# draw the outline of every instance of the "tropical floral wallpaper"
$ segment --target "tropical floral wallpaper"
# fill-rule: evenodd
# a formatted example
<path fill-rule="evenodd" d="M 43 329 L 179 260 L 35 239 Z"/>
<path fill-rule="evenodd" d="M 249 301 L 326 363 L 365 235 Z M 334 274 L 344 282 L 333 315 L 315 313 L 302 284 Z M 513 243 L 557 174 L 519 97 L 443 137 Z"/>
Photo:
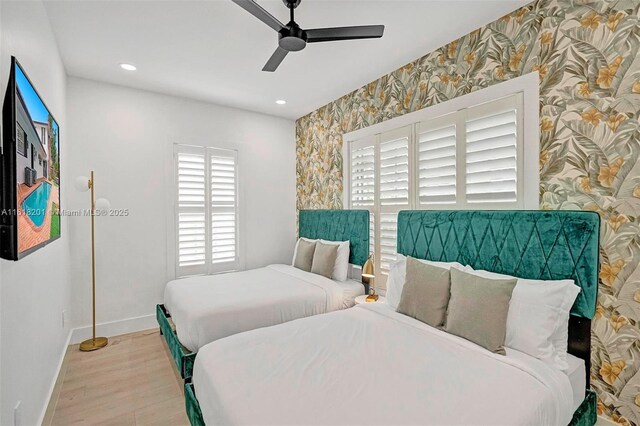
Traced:
<path fill-rule="evenodd" d="M 598 413 L 618 423 L 640 425 L 640 55 L 639 0 L 539 0 L 461 38 L 297 120 L 297 208 L 342 208 L 342 135 L 537 70 L 540 78 L 540 206 L 544 209 L 580 209 L 597 211 L 603 219 L 599 300 L 592 331 L 592 381 L 599 397 Z"/>

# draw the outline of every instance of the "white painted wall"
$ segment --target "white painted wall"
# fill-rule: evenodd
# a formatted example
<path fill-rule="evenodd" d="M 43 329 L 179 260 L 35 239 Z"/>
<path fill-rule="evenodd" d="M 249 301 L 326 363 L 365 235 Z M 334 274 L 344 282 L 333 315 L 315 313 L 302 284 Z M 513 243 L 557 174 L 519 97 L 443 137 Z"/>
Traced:
<path fill-rule="evenodd" d="M 69 309 L 70 293 L 68 220 L 62 219 L 62 238 L 17 262 L 0 260 L 0 374 L 2 378 L 0 382 L 0 425 L 14 425 L 14 408 L 17 402 L 21 401 L 17 425 L 36 425 L 41 419 L 66 346 L 69 326 L 62 328 L 62 309 Z M 61 131 L 61 175 L 63 188 L 68 186 L 68 134 L 65 110 L 66 76 L 43 4 L 39 1 L 24 2 L 0 2 L 0 95 L 4 98 L 8 79 L 11 54 L 17 57 L 59 123 Z M 66 193 L 62 192 L 62 208 L 66 206 Z"/>
<path fill-rule="evenodd" d="M 174 277 L 174 188 L 173 143 L 213 146 L 238 150 L 240 203 L 240 241 L 241 263 L 247 269 L 272 263 L 290 262 L 296 233 L 295 200 L 295 130 L 293 121 L 255 113 L 70 77 L 68 81 L 68 137 L 64 152 L 69 165 L 68 176 L 87 175 L 91 169 L 95 170 L 96 196 L 109 199 L 113 208 L 129 208 L 129 217 L 101 217 L 96 219 L 96 234 L 98 323 L 117 322 L 97 328 L 105 334 L 123 332 L 155 325 L 154 304 L 162 302 L 165 283 Z M 90 325 L 90 260 L 89 217 L 69 219 L 71 245 L 74 326 Z M 87 208 L 89 201 L 88 193 L 80 193 L 68 186 L 66 190 L 69 208 Z M 89 328 L 73 333 L 75 342 L 88 334 Z"/>

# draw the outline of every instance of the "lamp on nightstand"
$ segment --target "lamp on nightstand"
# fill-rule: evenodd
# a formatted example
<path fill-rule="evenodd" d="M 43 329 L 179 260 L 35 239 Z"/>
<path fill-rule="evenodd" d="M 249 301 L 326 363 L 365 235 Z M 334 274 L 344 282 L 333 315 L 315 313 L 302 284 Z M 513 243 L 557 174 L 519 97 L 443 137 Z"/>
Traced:
<path fill-rule="evenodd" d="M 377 301 L 379 296 L 375 293 L 375 278 L 374 257 L 372 253 L 363 266 L 362 272 L 361 276 L 364 278 L 368 278 L 370 283 L 369 294 L 366 299 L 366 302 L 370 302 Z"/>

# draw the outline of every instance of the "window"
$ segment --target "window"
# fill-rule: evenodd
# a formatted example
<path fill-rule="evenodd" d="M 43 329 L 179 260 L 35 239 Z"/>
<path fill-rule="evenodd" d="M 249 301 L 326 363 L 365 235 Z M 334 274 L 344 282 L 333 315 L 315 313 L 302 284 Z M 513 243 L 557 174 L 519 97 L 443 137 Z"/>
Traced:
<path fill-rule="evenodd" d="M 20 125 L 21 124 L 16 123 L 17 127 L 16 132 L 16 149 L 19 154 L 27 158 L 27 136 L 24 130 Z"/>
<path fill-rule="evenodd" d="M 524 209 L 523 172 L 523 151 L 522 94 L 516 94 L 399 128 L 349 142 L 350 166 L 347 174 L 351 208 L 369 209 L 371 216 L 372 251 L 375 255 L 376 273 L 379 283 L 384 283 L 391 263 L 396 259 L 397 212 L 409 209 Z"/>
<path fill-rule="evenodd" d="M 177 243 L 177 276 L 214 273 L 238 269 L 238 236 L 237 215 L 238 211 L 237 182 L 237 155 L 236 151 L 206 147 L 176 145 L 175 157 L 177 184 L 177 209 L 176 213 Z"/>

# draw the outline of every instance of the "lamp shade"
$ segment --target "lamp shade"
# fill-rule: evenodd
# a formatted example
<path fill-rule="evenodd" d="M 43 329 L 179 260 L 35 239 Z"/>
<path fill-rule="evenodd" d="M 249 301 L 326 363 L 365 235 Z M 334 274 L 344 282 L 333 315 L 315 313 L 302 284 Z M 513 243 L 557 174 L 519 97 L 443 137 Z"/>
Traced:
<path fill-rule="evenodd" d="M 367 260 L 363 266 L 362 272 L 361 276 L 367 278 L 375 278 L 373 256 L 370 256 Z"/>
<path fill-rule="evenodd" d="M 100 216 L 107 216 L 111 207 L 109 200 L 105 198 L 100 198 L 95 201 L 95 206 L 96 214 Z"/>
<path fill-rule="evenodd" d="M 85 176 L 78 176 L 75 181 L 75 187 L 78 191 L 82 192 L 86 192 L 90 189 L 89 184 L 89 178 Z"/>

